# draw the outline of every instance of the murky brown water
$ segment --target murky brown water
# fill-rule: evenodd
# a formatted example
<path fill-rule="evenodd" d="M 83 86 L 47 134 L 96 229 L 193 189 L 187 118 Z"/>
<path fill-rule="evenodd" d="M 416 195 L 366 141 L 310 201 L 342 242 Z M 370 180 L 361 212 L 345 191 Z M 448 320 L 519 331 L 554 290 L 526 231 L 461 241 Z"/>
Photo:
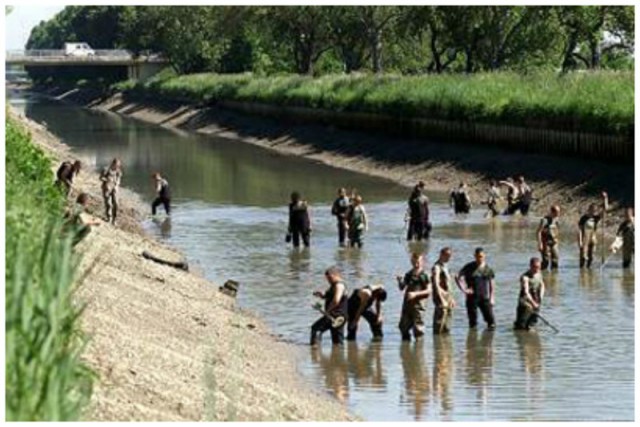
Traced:
<path fill-rule="evenodd" d="M 149 174 L 160 169 L 171 182 L 175 210 L 170 222 L 148 220 L 148 230 L 184 251 L 191 262 L 199 264 L 209 279 L 219 282 L 232 278 L 241 282 L 240 305 L 260 313 L 278 334 L 295 342 L 306 343 L 310 324 L 318 317 L 310 308 L 312 290 L 324 287 L 322 271 L 334 263 L 343 269 L 349 289 L 373 282 L 385 283 L 390 291 L 385 307 L 385 337 L 383 343 L 372 342 L 365 324 L 357 342 L 333 349 L 326 339 L 322 348 L 308 349 L 300 367 L 309 381 L 337 396 L 357 414 L 369 420 L 632 420 L 634 416 L 634 274 L 620 270 L 620 259 L 614 258 L 605 270 L 579 271 L 573 224 L 563 224 L 562 268 L 557 274 L 546 273 L 547 293 L 543 314 L 561 330 L 558 335 L 542 324 L 535 333 L 515 333 L 511 328 L 515 313 L 519 275 L 526 270 L 529 257 L 535 255 L 534 218 L 485 220 L 479 210 L 464 219 L 455 217 L 444 203 L 443 195 L 431 194 L 434 229 L 431 241 L 426 246 L 429 267 L 444 244 L 453 247 L 452 271 L 471 261 L 474 247 L 483 246 L 497 275 L 496 314 L 498 329 L 468 331 L 461 295 L 457 294 L 458 305 L 450 338 L 427 335 L 421 343 L 402 343 L 396 328 L 402 299 L 392 277 L 409 269 L 408 253 L 411 249 L 403 241 L 403 219 L 407 190 L 392 183 L 277 154 L 236 141 L 204 138 L 162 129 L 113 116 L 86 111 L 41 100 L 27 102 L 15 93 L 11 101 L 38 122 L 46 121 L 50 129 L 101 166 L 118 155 L 126 166 L 124 184 L 140 193 L 149 201 L 154 197 Z M 356 187 L 364 195 L 371 225 L 363 250 L 339 250 L 330 205 L 338 186 Z M 295 251 L 284 244 L 287 195 L 294 189 L 302 191 L 312 204 L 314 230 L 311 250 Z M 433 310 L 430 300 L 427 316 L 429 324 Z"/>

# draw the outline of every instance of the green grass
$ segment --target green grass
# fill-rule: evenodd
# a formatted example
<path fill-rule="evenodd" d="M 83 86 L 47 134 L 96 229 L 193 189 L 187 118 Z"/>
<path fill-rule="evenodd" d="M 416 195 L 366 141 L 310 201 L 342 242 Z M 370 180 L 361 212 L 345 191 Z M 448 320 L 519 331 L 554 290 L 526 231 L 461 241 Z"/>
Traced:
<path fill-rule="evenodd" d="M 144 84 L 124 83 L 114 88 L 199 103 L 208 103 L 220 100 L 235 100 L 346 111 L 380 113 L 404 117 L 421 117 L 540 127 L 571 131 L 575 130 L 613 134 L 632 134 L 634 115 L 634 80 L 632 72 L 603 72 L 574 73 L 561 76 L 550 73 L 523 75 L 512 73 L 490 73 L 467 75 L 382 76 L 364 75 L 328 75 L 317 78 L 295 75 L 260 77 L 244 74 L 231 75 L 199 74 L 177 76 L 165 75 L 151 80 Z"/>
<path fill-rule="evenodd" d="M 43 152 L 31 143 L 29 134 L 9 118 L 6 122 L 6 360 L 6 421 L 57 421 L 78 419 L 82 409 L 90 397 L 93 374 L 79 360 L 84 340 L 78 328 L 78 318 L 82 309 L 73 305 L 71 301 L 78 259 L 72 252 L 70 236 L 64 237 L 61 231 L 61 221 L 64 198 L 54 185 L 50 162 Z"/>

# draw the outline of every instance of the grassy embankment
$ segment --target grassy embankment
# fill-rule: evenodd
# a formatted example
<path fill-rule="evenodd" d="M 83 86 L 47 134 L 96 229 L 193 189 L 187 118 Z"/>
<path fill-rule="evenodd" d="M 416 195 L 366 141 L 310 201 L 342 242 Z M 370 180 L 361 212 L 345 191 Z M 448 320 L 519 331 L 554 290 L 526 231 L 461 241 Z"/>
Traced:
<path fill-rule="evenodd" d="M 232 100 L 353 112 L 379 113 L 393 116 L 427 118 L 540 127 L 557 130 L 590 132 L 617 135 L 632 135 L 634 118 L 634 78 L 632 72 L 604 72 L 576 73 L 561 76 L 549 73 L 522 75 L 502 73 L 463 75 L 393 76 L 343 75 L 331 75 L 315 78 L 295 75 L 260 77 L 247 74 L 232 75 L 201 74 L 172 76 L 167 73 L 140 84 L 129 81 L 114 85 L 113 89 L 196 103 L 210 103 L 221 100 Z"/>
<path fill-rule="evenodd" d="M 72 251 L 70 237 L 62 237 L 61 222 L 64 198 L 53 182 L 50 161 L 41 150 L 32 144 L 28 133 L 9 118 L 6 123 L 6 352 L 6 417 L 7 421 L 22 420 L 39 421 L 74 420 L 79 418 L 82 408 L 90 397 L 93 374 L 78 360 L 84 344 L 77 324 L 82 309 L 73 305 L 71 299 L 78 259 Z"/>

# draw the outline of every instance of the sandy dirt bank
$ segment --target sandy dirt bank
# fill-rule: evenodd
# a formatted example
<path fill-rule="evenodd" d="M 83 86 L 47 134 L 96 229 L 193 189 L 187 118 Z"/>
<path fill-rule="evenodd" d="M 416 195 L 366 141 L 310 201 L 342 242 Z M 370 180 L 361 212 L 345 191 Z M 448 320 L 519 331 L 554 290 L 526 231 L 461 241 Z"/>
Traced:
<path fill-rule="evenodd" d="M 97 375 L 93 396 L 84 418 L 92 420 L 352 420 L 346 408 L 327 394 L 313 390 L 304 383 L 296 369 L 296 360 L 303 353 L 301 348 L 277 340 L 259 319 L 235 306 L 235 300 L 218 292 L 218 286 L 197 275 L 154 263 L 141 257 L 141 253 L 146 250 L 159 257 L 175 261 L 184 259 L 180 253 L 145 236 L 139 222 L 140 212 L 148 210 L 135 194 L 125 189 L 121 195 L 121 215 L 116 227 L 104 223 L 94 229 L 77 248 L 83 255 L 81 274 L 84 278 L 76 293 L 77 304 L 87 304 L 82 317 L 82 327 L 90 339 L 83 357 Z M 34 142 L 45 149 L 57 164 L 62 159 L 75 159 L 74 154 L 43 127 L 25 118 L 11 113 L 31 131 Z M 76 181 L 71 197 L 82 191 L 90 194 L 92 213 L 101 218 L 103 213 L 97 173 L 84 169 Z"/>

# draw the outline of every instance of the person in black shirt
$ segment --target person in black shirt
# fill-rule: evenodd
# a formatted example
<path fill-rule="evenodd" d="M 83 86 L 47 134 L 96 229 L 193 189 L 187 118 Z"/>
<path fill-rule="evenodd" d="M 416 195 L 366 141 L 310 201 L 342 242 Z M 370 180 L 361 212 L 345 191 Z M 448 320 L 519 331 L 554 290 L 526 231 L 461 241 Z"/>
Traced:
<path fill-rule="evenodd" d="M 407 241 L 415 240 L 420 241 L 423 239 L 428 239 L 432 228 L 429 219 L 429 199 L 424 193 L 424 182 L 420 181 L 414 188 L 408 201 L 408 208 L 406 221 L 408 219 Z"/>
<path fill-rule="evenodd" d="M 346 189 L 341 187 L 338 191 L 338 198 L 334 202 L 332 206 L 331 213 L 336 217 L 338 229 L 339 243 L 340 246 L 344 247 L 348 228 L 348 224 L 347 217 L 349 210 L 351 202 L 349 198 L 346 194 Z"/>
<path fill-rule="evenodd" d="M 295 248 L 300 247 L 300 238 L 302 238 L 305 247 L 309 247 L 310 243 L 311 223 L 308 205 L 306 201 L 301 199 L 301 195 L 297 192 L 293 192 L 291 195 L 291 202 L 289 205 L 289 215 L 288 236 L 287 241 L 291 237 Z"/>
<path fill-rule="evenodd" d="M 335 267 L 331 267 L 325 271 L 325 277 L 330 286 L 325 292 L 320 291 L 316 291 L 312 294 L 316 297 L 324 299 L 324 311 L 334 318 L 341 316 L 346 316 L 348 308 L 347 288 L 343 281 L 339 270 Z M 338 327 L 335 327 L 331 319 L 324 315 L 312 325 L 311 330 L 310 345 L 316 345 L 324 332 L 330 330 L 332 338 L 333 345 L 342 345 L 344 337 L 344 323 Z"/>
<path fill-rule="evenodd" d="M 458 188 L 451 191 L 450 196 L 450 204 L 454 209 L 455 214 L 468 214 L 472 206 L 467 190 L 467 186 L 465 182 L 461 182 Z"/>
<path fill-rule="evenodd" d="M 156 215 L 157 208 L 161 203 L 164 208 L 167 215 L 170 215 L 170 191 L 168 181 L 160 175 L 161 174 L 157 172 L 152 175 L 152 177 L 155 181 L 155 186 L 157 194 L 156 198 L 152 204 L 152 215 Z"/>
<path fill-rule="evenodd" d="M 476 248 L 475 253 L 475 261 L 468 263 L 463 267 L 455 278 L 456 283 L 461 291 L 466 294 L 466 305 L 470 328 L 475 328 L 477 325 L 477 309 L 479 308 L 485 321 L 488 325 L 489 329 L 495 329 L 495 320 L 493 311 L 494 301 L 494 297 L 495 275 L 493 271 L 486 263 L 485 259 L 486 257 L 483 248 Z M 464 288 L 461 283 L 465 284 Z"/>
<path fill-rule="evenodd" d="M 387 295 L 386 291 L 382 285 L 368 285 L 362 288 L 354 290 L 348 301 L 348 328 L 347 340 L 351 341 L 356 339 L 359 320 L 362 316 L 368 323 L 372 332 L 374 339 L 380 339 L 383 337 L 382 326 L 382 303 L 386 301 Z"/>
<path fill-rule="evenodd" d="M 77 160 L 73 164 L 69 161 L 65 161 L 61 164 L 56 173 L 57 180 L 56 185 L 65 191 L 65 195 L 68 195 L 71 189 L 72 184 L 73 180 L 79 173 L 81 169 L 82 165 L 81 161 Z"/>

